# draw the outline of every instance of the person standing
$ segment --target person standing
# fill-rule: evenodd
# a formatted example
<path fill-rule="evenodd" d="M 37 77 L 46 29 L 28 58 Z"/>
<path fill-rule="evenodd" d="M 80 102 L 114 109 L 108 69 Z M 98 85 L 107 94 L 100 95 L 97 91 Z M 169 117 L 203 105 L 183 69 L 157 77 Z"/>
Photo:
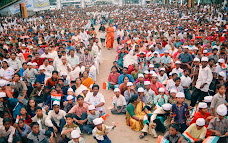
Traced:
<path fill-rule="evenodd" d="M 112 49 L 113 48 L 114 40 L 114 31 L 115 31 L 112 22 L 111 24 L 110 22 L 109 27 L 106 28 L 106 33 L 107 31 L 106 38 L 106 46 L 108 49 Z"/>

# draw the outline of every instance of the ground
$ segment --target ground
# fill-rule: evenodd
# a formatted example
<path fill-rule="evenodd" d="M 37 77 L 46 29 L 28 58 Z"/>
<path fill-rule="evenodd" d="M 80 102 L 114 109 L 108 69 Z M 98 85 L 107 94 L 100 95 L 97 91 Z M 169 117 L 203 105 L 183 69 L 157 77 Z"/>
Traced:
<path fill-rule="evenodd" d="M 96 82 L 100 87 L 100 92 L 104 95 L 106 103 L 105 104 L 106 113 L 109 114 L 105 122 L 106 125 L 110 125 L 111 126 L 117 123 L 119 123 L 115 129 L 108 134 L 108 136 L 112 142 L 113 143 L 154 143 L 158 140 L 150 135 L 146 136 L 147 140 L 143 139 L 139 139 L 140 132 L 133 131 L 130 127 L 126 125 L 126 122 L 125 115 L 115 115 L 111 114 L 110 109 L 111 108 L 113 107 L 111 97 L 114 96 L 113 90 L 103 90 L 102 87 L 103 82 L 107 82 L 108 76 L 109 75 L 112 64 L 115 59 L 116 55 L 116 51 L 115 46 L 117 45 L 115 40 L 114 47 L 112 50 L 107 50 L 106 48 L 102 48 L 103 62 L 100 66 L 100 72 L 97 76 L 97 80 Z M 96 143 L 95 139 L 90 135 L 84 134 L 83 136 L 86 142 L 87 143 Z M 96 27 L 95 26 L 96 30 L 98 29 L 97 25 Z"/>

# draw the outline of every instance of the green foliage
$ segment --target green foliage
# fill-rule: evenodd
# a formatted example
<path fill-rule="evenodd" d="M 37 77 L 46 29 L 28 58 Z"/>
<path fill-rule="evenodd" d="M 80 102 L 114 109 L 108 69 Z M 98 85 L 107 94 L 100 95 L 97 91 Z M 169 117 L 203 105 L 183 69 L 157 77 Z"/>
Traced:
<path fill-rule="evenodd" d="M 12 2 L 17 1 L 19 0 L 1 0 L 0 3 L 0 8 Z"/>

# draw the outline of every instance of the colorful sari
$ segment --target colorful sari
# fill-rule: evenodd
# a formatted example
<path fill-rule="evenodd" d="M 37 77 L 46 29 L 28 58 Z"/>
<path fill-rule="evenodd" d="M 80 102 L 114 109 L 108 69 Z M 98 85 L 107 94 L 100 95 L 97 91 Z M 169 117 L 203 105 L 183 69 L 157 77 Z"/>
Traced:
<path fill-rule="evenodd" d="M 126 124 L 131 127 L 131 129 L 135 130 L 136 131 L 141 131 L 144 125 L 143 126 L 143 121 L 138 121 L 132 118 L 133 117 L 129 114 L 128 109 L 127 107 L 126 118 Z M 140 101 L 135 108 L 133 107 L 131 108 L 134 108 L 134 116 L 138 117 L 142 119 L 144 118 L 145 112 L 143 110 L 145 106 L 145 104 Z M 128 106 L 134 106 L 130 104 L 129 104 Z"/>
<path fill-rule="evenodd" d="M 113 27 L 108 27 L 107 26 L 106 31 L 108 31 L 106 35 L 106 47 L 109 49 L 113 48 L 114 40 L 114 31 L 115 31 Z"/>
<path fill-rule="evenodd" d="M 94 84 L 94 82 L 92 78 L 89 77 L 85 79 L 83 78 L 81 78 L 82 82 L 82 84 L 88 88 L 89 90 L 90 85 L 93 84 Z"/>

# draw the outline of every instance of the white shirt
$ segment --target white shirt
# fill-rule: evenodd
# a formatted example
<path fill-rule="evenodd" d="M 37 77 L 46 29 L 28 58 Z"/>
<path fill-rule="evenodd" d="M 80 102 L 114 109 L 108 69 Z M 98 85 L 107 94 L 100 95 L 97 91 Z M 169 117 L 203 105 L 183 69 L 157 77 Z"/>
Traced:
<path fill-rule="evenodd" d="M 113 99 L 113 105 L 114 103 L 116 107 L 126 105 L 126 101 L 124 96 L 123 95 L 119 95 L 119 97 L 114 96 Z"/>
<path fill-rule="evenodd" d="M 65 111 L 60 109 L 57 115 L 54 110 L 49 111 L 48 115 L 45 121 L 45 125 L 49 127 L 53 127 L 54 126 L 51 120 L 55 120 L 54 121 L 59 127 L 60 121 L 62 118 L 65 118 L 66 112 Z"/>
<path fill-rule="evenodd" d="M 177 73 L 180 78 L 183 74 L 183 70 L 180 68 L 176 69 L 178 68 L 174 68 L 172 71 L 172 73 Z"/>
<path fill-rule="evenodd" d="M 100 93 L 99 93 L 95 96 L 94 97 L 93 92 L 90 93 L 89 92 L 84 100 L 86 102 L 93 105 L 97 105 L 102 102 L 105 103 L 105 101 L 104 96 Z M 102 111 L 104 114 L 105 110 L 104 106 L 101 107 L 97 107 L 96 110 L 98 111 Z"/>
<path fill-rule="evenodd" d="M 52 58 L 51 54 L 50 53 L 46 54 L 44 53 L 39 57 L 42 58 Z"/>
<path fill-rule="evenodd" d="M 213 78 L 212 73 L 212 72 L 209 66 L 208 66 L 204 68 L 203 69 L 201 65 L 199 71 L 198 79 L 196 83 L 196 86 L 194 86 L 198 89 L 199 89 L 204 92 L 208 92 L 210 84 Z M 204 84 L 204 83 L 208 83 L 202 88 L 199 87 Z"/>
<path fill-rule="evenodd" d="M 45 73 L 44 71 L 45 77 L 46 78 L 48 78 L 52 76 L 52 72 L 54 71 L 54 67 L 50 65 L 46 66 L 44 65 L 40 65 L 45 68 Z"/>
<path fill-rule="evenodd" d="M 69 75 L 70 71 L 69 73 L 67 66 L 72 70 L 72 69 L 69 63 L 68 63 L 64 65 L 63 65 L 62 61 L 61 63 L 57 65 L 57 70 L 60 74 L 61 76 L 63 72 L 64 73 L 67 73 L 67 76 L 71 76 Z"/>
<path fill-rule="evenodd" d="M 192 82 L 190 77 L 188 75 L 187 77 L 183 75 L 181 78 L 181 84 L 183 88 L 183 86 L 190 87 L 191 82 Z"/>
<path fill-rule="evenodd" d="M 169 79 L 171 80 L 168 80 L 166 87 L 166 88 L 169 92 L 171 89 L 171 87 L 175 86 L 175 81 L 174 83 L 173 79 Z"/>
<path fill-rule="evenodd" d="M 22 66 L 22 64 L 20 60 L 16 59 L 15 60 L 9 59 L 8 63 L 10 67 L 14 69 L 15 70 L 20 69 Z"/>

